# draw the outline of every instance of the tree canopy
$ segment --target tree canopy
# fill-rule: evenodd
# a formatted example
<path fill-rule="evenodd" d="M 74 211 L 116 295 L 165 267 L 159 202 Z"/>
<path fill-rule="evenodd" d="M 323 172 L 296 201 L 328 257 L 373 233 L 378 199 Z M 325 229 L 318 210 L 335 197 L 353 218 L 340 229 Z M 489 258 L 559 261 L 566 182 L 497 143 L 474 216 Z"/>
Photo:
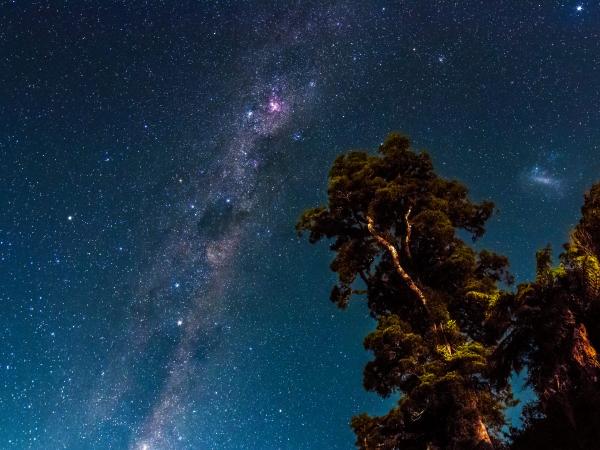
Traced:
<path fill-rule="evenodd" d="M 537 275 L 534 281 L 520 285 L 515 296 L 498 311 L 509 318 L 506 337 L 499 344 L 492 360 L 496 366 L 498 381 L 505 383 L 510 371 L 527 367 L 529 383 L 537 393 L 538 401 L 527 408 L 525 418 L 526 428 L 516 434 L 514 449 L 585 449 L 596 448 L 600 439 L 600 364 L 597 352 L 600 342 L 600 184 L 597 184 L 586 194 L 581 219 L 571 234 L 570 240 L 565 246 L 558 265 L 553 266 L 551 247 L 546 247 L 537 253 Z"/>
<path fill-rule="evenodd" d="M 297 225 L 298 233 L 307 233 L 311 244 L 327 238 L 335 255 L 330 267 L 337 275 L 337 282 L 331 289 L 331 301 L 345 309 L 351 300 L 364 300 L 377 324 L 375 330 L 365 337 L 364 346 L 374 357 L 364 368 L 364 387 L 384 397 L 398 395 L 397 405 L 383 416 L 375 417 L 362 414 L 351 419 L 358 449 L 493 449 L 510 445 L 517 448 L 589 448 L 598 422 L 598 377 L 600 370 L 596 350 L 600 336 L 600 186 L 596 186 L 586 195 L 582 219 L 573 232 L 557 267 L 553 267 L 550 248 L 539 251 L 537 278 L 512 290 L 507 258 L 488 250 L 476 250 L 460 236 L 470 236 L 474 242 L 485 233 L 485 224 L 495 210 L 491 201 L 477 203 L 470 199 L 467 188 L 458 181 L 445 179 L 435 172 L 429 154 L 413 150 L 407 136 L 391 133 L 375 154 L 363 151 L 351 151 L 338 157 L 330 170 L 326 205 L 304 211 Z M 515 430 L 508 440 L 501 432 L 506 429 L 505 409 L 514 403 L 509 380 L 512 372 L 528 368 L 528 382 L 538 395 L 538 401 L 527 408 L 525 430 Z M 562 421 L 569 430 L 569 440 L 584 429 L 573 447 L 560 447 L 560 442 L 544 439 Z"/>

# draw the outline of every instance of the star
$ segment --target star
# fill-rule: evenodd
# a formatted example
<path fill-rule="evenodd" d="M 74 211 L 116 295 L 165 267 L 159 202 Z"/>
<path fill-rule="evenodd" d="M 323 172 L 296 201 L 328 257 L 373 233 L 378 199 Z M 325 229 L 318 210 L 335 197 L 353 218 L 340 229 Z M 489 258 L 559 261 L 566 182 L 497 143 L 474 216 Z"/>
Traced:
<path fill-rule="evenodd" d="M 575 9 L 576 9 L 577 13 L 578 12 L 584 11 L 582 10 L 584 9 L 582 5 L 577 5 Z"/>

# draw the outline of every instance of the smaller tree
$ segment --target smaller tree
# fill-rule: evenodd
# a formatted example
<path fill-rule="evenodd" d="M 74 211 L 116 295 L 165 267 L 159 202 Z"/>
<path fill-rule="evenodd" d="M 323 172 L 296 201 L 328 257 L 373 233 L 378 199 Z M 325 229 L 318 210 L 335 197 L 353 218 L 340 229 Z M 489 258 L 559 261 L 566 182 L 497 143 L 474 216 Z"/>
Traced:
<path fill-rule="evenodd" d="M 356 150 L 340 156 L 335 161 L 329 175 L 328 205 L 305 211 L 297 226 L 299 233 L 308 232 L 310 242 L 314 243 L 323 238 L 333 239 L 331 249 L 336 253 L 330 268 L 338 274 L 338 281 L 332 290 L 331 300 L 344 309 L 352 298 L 366 298 L 371 315 L 377 320 L 377 328 L 365 338 L 365 347 L 375 355 L 364 371 L 364 387 L 381 395 L 400 394 L 399 404 L 383 417 L 373 417 L 363 414 L 352 420 L 359 448 L 448 449 L 492 448 L 498 442 L 497 436 L 504 423 L 503 409 L 511 400 L 510 386 L 494 389 L 489 381 L 487 359 L 495 344 L 499 328 L 490 320 L 496 304 L 508 296 L 498 288 L 499 282 L 511 282 L 506 258 L 489 251 L 476 252 L 457 236 L 457 230 L 465 230 L 475 240 L 484 234 L 484 226 L 494 208 L 491 202 L 475 203 L 470 200 L 465 186 L 458 182 L 441 178 L 435 173 L 429 155 L 411 150 L 409 138 L 392 133 L 379 148 L 379 156 Z"/>
<path fill-rule="evenodd" d="M 516 435 L 513 449 L 553 449 L 567 450 L 596 448 L 600 439 L 600 365 L 597 351 L 600 347 L 600 184 L 597 184 L 586 195 L 580 222 L 574 229 L 557 266 L 553 266 L 551 248 L 547 247 L 537 253 L 537 275 L 535 281 L 520 285 L 515 296 L 498 308 L 497 315 L 505 315 L 506 336 L 494 354 L 498 380 L 506 384 L 511 370 L 519 370 L 526 366 L 528 370 L 528 382 L 538 396 L 538 402 L 527 407 L 525 417 L 525 429 Z"/>

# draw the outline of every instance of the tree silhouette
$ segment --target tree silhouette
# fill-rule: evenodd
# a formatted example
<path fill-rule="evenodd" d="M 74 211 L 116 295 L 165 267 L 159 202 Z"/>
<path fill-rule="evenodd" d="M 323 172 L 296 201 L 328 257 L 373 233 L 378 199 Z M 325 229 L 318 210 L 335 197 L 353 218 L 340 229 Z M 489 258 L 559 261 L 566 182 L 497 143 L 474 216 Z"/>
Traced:
<path fill-rule="evenodd" d="M 509 383 L 490 383 L 488 359 L 508 318 L 505 306 L 496 311 L 497 306 L 513 302 L 511 295 L 501 291 L 498 284 L 511 282 L 507 258 L 485 250 L 477 252 L 456 235 L 460 229 L 475 240 L 484 234 L 484 226 L 495 208 L 491 202 L 475 203 L 469 199 L 467 189 L 459 182 L 445 179 L 435 174 L 429 155 L 411 150 L 409 138 L 392 133 L 380 147 L 378 156 L 357 150 L 338 156 L 329 172 L 328 205 L 307 210 L 296 225 L 299 233 L 308 232 L 310 243 L 332 238 L 331 250 L 336 253 L 330 267 L 339 277 L 331 293 L 331 300 L 344 309 L 352 299 L 365 298 L 372 317 L 377 320 L 377 328 L 365 338 L 364 345 L 374 356 L 364 369 L 364 387 L 383 396 L 401 394 L 397 405 L 383 417 L 373 417 L 363 414 L 351 419 L 358 447 L 364 449 L 490 449 L 501 445 L 499 437 L 504 421 L 503 410 L 512 400 Z"/>
<path fill-rule="evenodd" d="M 513 449 L 554 449 L 566 450 L 598 448 L 600 440 L 600 363 L 597 351 L 600 341 L 600 184 L 596 184 L 586 195 L 581 220 L 571 233 L 570 241 L 565 246 L 558 265 L 553 267 L 550 246 L 537 253 L 537 275 L 535 281 L 520 285 L 515 296 L 498 308 L 497 317 L 504 315 L 506 335 L 494 353 L 493 359 L 499 384 L 506 383 L 510 371 L 527 367 L 529 383 L 537 393 L 538 401 L 526 409 L 524 430 L 516 433 Z"/>

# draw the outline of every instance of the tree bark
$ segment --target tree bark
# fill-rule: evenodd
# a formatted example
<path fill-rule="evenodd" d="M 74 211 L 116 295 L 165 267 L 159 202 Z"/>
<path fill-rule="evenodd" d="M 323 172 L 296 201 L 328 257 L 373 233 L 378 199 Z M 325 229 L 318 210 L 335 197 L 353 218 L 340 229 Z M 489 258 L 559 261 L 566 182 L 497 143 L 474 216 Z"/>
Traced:
<path fill-rule="evenodd" d="M 404 218 L 405 219 L 406 233 L 405 239 L 404 242 L 404 251 L 406 255 L 408 258 L 412 258 L 410 247 L 410 241 L 412 230 L 412 225 L 410 221 L 409 220 L 410 215 L 412 211 L 412 207 L 409 207 L 407 212 Z"/>
<path fill-rule="evenodd" d="M 574 329 L 572 355 L 574 360 L 580 367 L 582 372 L 587 379 L 594 382 L 597 381 L 600 368 L 600 363 L 597 352 L 589 339 L 586 326 L 582 323 Z"/>
<path fill-rule="evenodd" d="M 495 448 L 492 442 L 486 427 L 480 415 L 478 415 L 475 425 L 476 429 L 475 429 L 477 440 L 478 438 L 478 443 L 475 448 L 477 450 L 491 450 Z"/>

